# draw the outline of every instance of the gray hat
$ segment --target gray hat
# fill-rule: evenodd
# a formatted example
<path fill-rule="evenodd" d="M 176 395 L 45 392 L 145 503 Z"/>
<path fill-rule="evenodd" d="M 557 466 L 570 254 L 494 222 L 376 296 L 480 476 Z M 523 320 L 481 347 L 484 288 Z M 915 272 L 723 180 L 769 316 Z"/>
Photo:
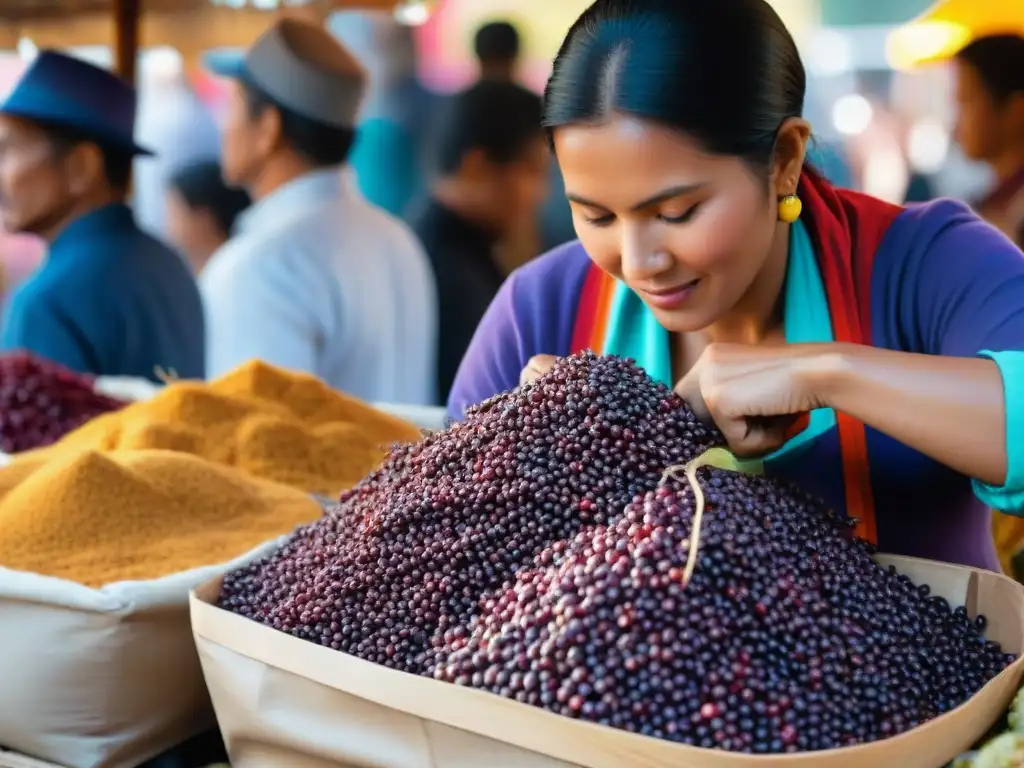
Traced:
<path fill-rule="evenodd" d="M 366 89 L 367 75 L 354 56 L 347 50 L 323 27 L 292 18 L 285 18 L 278 21 L 259 37 L 244 56 L 213 52 L 205 56 L 207 67 L 217 74 L 246 82 L 256 87 L 278 105 L 316 122 L 339 128 L 355 128 L 360 106 Z"/>

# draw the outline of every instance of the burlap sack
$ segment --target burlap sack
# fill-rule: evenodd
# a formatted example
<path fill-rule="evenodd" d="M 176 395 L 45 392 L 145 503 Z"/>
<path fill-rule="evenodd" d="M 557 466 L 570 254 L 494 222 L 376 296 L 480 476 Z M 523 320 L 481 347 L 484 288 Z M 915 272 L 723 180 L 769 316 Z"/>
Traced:
<path fill-rule="evenodd" d="M 731 768 L 756 765 L 817 768 L 938 768 L 971 746 L 1001 716 L 1024 678 L 1024 659 L 1017 661 L 960 708 L 898 737 L 849 749 L 780 757 L 749 756 L 691 748 L 565 718 L 497 696 L 391 670 L 292 637 L 215 607 L 221 583 L 218 578 L 192 595 L 192 623 L 203 670 L 234 768 L 334 768 L 339 765 L 379 768 Z M 900 557 L 884 557 L 917 582 L 931 584 L 932 592 L 989 617 L 987 635 L 1013 654 L 1024 650 L 1024 587 L 1003 576 L 984 571 Z"/>
<path fill-rule="evenodd" d="M 214 719 L 191 634 L 188 611 L 189 591 L 277 545 L 273 541 L 227 564 L 201 568 L 150 581 L 116 583 L 97 590 L 63 580 L 0 568 L 0 747 L 70 768 L 132 768 L 213 726 Z"/>

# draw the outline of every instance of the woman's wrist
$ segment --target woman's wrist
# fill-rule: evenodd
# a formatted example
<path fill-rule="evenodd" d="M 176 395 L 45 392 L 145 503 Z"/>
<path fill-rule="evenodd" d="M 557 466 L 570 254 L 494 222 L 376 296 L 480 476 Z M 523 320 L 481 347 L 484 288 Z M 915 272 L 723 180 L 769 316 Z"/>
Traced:
<path fill-rule="evenodd" d="M 805 399 L 811 405 L 809 409 L 830 408 L 841 410 L 842 397 L 856 371 L 856 358 L 861 349 L 858 345 L 839 343 L 793 345 L 796 385 Z"/>
<path fill-rule="evenodd" d="M 1005 387 L 999 367 L 990 360 L 910 353 L 858 345 L 838 344 L 808 345 L 790 352 L 790 380 L 806 409 L 827 407 L 845 414 L 959 472 L 992 486 L 1004 486 L 1008 472 L 1006 409 Z M 948 424 L 971 424 L 971 430 L 950 430 Z"/>

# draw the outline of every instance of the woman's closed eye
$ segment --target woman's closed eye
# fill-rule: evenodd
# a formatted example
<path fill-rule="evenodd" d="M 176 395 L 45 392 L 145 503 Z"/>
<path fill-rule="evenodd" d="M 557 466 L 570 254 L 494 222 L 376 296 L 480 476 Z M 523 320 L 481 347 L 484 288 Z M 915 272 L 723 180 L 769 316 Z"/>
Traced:
<path fill-rule="evenodd" d="M 584 215 L 584 219 L 591 225 L 601 227 L 610 225 L 614 220 L 615 218 L 614 214 L 607 213 L 602 215 Z"/>
<path fill-rule="evenodd" d="M 665 223 L 672 224 L 684 224 L 690 222 L 697 214 L 701 207 L 702 203 L 696 203 L 690 207 L 681 214 L 677 216 L 670 216 L 663 213 L 659 216 Z"/>
<path fill-rule="evenodd" d="M 682 213 L 676 216 L 668 215 L 663 213 L 658 215 L 661 220 L 668 224 L 685 224 L 693 220 L 698 213 L 702 205 L 701 203 L 696 203 L 688 208 Z M 598 215 L 584 215 L 584 218 L 589 225 L 600 227 L 604 227 L 613 223 L 616 217 L 611 212 Z"/>

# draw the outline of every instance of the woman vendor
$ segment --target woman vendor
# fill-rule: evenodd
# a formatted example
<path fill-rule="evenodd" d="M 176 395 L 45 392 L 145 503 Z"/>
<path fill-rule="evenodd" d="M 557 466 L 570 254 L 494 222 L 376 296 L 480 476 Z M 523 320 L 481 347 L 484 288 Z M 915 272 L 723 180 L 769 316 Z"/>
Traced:
<path fill-rule="evenodd" d="M 791 36 L 766 0 L 666 3 L 661 0 L 597 0 L 569 30 L 546 90 L 545 123 L 563 174 L 579 240 L 558 248 L 513 274 L 490 307 L 461 366 L 449 403 L 450 416 L 460 419 L 467 407 L 547 370 L 554 358 L 585 349 L 631 357 L 719 426 L 735 453 L 764 456 L 766 471 L 795 481 L 858 519 L 858 532 L 887 551 L 998 570 L 988 508 L 1024 511 L 1024 269 L 1024 256 L 1009 240 L 958 202 L 940 201 L 908 210 L 832 186 L 804 162 L 812 127 L 802 118 L 806 74 Z"/>

